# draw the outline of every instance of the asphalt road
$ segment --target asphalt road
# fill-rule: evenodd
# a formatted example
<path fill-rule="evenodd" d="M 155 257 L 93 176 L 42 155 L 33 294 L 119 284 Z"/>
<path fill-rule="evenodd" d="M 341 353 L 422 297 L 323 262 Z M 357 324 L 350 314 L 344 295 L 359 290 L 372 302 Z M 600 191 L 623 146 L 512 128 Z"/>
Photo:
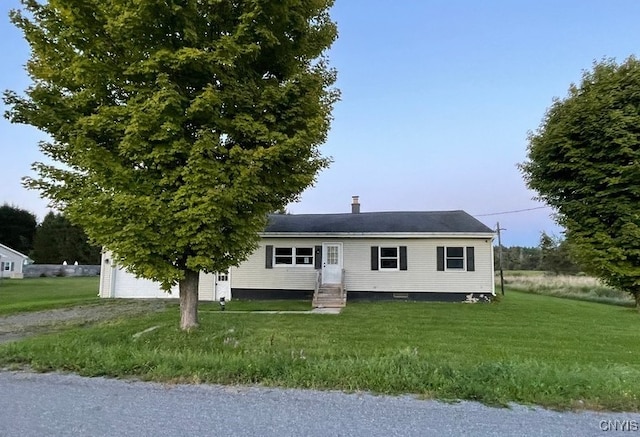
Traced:
<path fill-rule="evenodd" d="M 396 397 L 330 392 L 249 387 L 198 385 L 168 385 L 97 378 L 84 378 L 72 375 L 0 372 L 0 436 L 262 436 L 541 436 L 583 436 L 640 435 L 640 415 L 631 413 L 557 412 L 528 407 L 494 408 L 471 402 L 450 404 L 416 399 L 408 396 Z"/>

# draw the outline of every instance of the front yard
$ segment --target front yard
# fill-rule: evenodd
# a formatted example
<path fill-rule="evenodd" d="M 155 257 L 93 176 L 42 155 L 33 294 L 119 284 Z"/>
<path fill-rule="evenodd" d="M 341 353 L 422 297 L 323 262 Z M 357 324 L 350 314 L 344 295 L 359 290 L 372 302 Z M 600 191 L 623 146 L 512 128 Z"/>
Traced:
<path fill-rule="evenodd" d="M 0 346 L 0 366 L 19 368 L 25 366 L 40 371 L 62 370 L 90 376 L 136 377 L 153 381 L 262 385 L 414 394 L 441 399 L 470 399 L 498 406 L 514 402 L 558 408 L 579 408 L 640 411 L 640 369 L 639 314 L 630 308 L 542 296 L 507 290 L 507 296 L 499 303 L 487 304 L 416 303 L 408 302 L 350 303 L 340 315 L 236 313 L 219 311 L 215 303 L 201 304 L 200 330 L 188 334 L 178 330 L 179 315 L 176 303 L 170 303 L 165 311 L 132 318 L 122 318 L 87 327 L 72 327 L 67 330 Z M 260 309 L 265 303 L 231 301 L 228 309 Z M 300 309 L 309 307 L 307 302 L 271 304 L 270 309 Z"/>

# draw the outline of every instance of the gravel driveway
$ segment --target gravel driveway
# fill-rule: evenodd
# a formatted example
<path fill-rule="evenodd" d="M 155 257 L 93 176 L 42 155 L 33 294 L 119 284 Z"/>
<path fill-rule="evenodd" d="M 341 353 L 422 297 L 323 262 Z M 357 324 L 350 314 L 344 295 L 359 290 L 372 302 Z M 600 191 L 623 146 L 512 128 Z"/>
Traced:
<path fill-rule="evenodd" d="M 169 385 L 98 378 L 85 378 L 73 375 L 0 372 L 0 435 L 5 436 L 185 436 L 368 436 L 577 436 L 640 435 L 639 431 L 622 431 L 623 426 L 638 430 L 640 415 L 628 413 L 560 412 L 517 406 L 508 409 L 488 407 L 474 402 L 447 403 L 421 400 L 408 396 L 397 397 L 290 389 L 203 385 Z"/>
<path fill-rule="evenodd" d="M 106 301 L 99 304 L 85 305 L 42 311 L 21 313 L 7 316 L 0 316 L 0 343 L 16 340 L 38 333 L 54 331 L 65 325 L 72 324 L 84 324 L 126 316 L 130 316 L 163 310 L 167 305 L 163 300 L 133 300 L 129 301 Z"/>

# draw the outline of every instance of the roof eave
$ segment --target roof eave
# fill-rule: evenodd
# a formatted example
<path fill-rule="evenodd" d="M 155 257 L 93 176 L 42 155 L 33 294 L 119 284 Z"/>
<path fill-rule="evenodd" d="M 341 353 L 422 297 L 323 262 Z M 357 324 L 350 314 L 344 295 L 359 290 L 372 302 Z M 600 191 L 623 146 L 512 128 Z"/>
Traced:
<path fill-rule="evenodd" d="M 28 259 L 30 258 L 28 256 L 17 251 L 3 244 L 0 244 L 0 248 L 1 247 L 23 258 Z"/>
<path fill-rule="evenodd" d="M 496 233 L 490 232 L 449 232 L 445 233 L 441 232 L 378 232 L 374 233 L 362 232 L 265 232 L 258 234 L 264 238 L 311 238 L 315 237 L 356 238 L 459 238 L 493 239 Z"/>

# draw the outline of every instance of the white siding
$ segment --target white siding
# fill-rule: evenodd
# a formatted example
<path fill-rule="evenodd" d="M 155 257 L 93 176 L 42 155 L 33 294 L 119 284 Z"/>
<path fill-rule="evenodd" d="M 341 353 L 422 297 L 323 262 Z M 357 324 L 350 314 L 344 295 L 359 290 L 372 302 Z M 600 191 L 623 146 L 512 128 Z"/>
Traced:
<path fill-rule="evenodd" d="M 417 238 L 412 239 L 352 238 L 332 239 L 302 238 L 265 238 L 258 249 L 247 260 L 234 270 L 232 278 L 232 288 L 302 290 L 314 290 L 316 278 L 316 270 L 311 267 L 288 267 L 274 266 L 270 269 L 265 268 L 266 245 L 285 247 L 311 247 L 320 245 L 324 242 L 343 242 L 345 280 L 347 291 L 413 292 L 493 293 L 493 284 L 492 243 L 490 238 L 482 239 L 439 239 Z M 436 260 L 436 246 L 470 246 L 475 248 L 475 271 L 437 271 Z M 407 271 L 395 271 L 371 270 L 371 246 L 407 246 Z"/>
<path fill-rule="evenodd" d="M 119 266 L 114 265 L 111 254 L 108 252 L 102 254 L 102 264 L 100 280 L 100 297 L 109 298 L 179 298 L 178 286 L 173 286 L 169 294 L 161 288 L 160 283 L 145 279 L 137 278 L 131 273 Z M 215 275 L 200 272 L 199 281 L 199 300 L 215 300 Z"/>
<path fill-rule="evenodd" d="M 25 257 L 19 255 L 12 250 L 8 250 L 3 247 L 0 247 L 0 266 L 2 267 L 0 270 L 0 277 L 7 278 L 23 278 L 23 265 L 26 259 Z M 8 265 L 10 270 L 5 270 L 4 267 Z"/>
<path fill-rule="evenodd" d="M 101 256 L 100 282 L 99 285 L 99 296 L 103 298 L 108 298 L 113 297 L 112 282 L 112 258 L 111 253 L 107 252 L 103 252 Z"/>
<path fill-rule="evenodd" d="M 317 272 L 314 266 L 283 267 L 275 265 L 271 268 L 266 268 L 266 246 L 283 247 L 313 247 L 332 242 L 342 242 L 346 286 L 348 291 L 385 292 L 481 293 L 492 294 L 494 288 L 492 240 L 488 238 L 414 238 L 400 239 L 378 238 L 265 238 L 255 252 L 238 267 L 231 270 L 232 296 L 233 289 L 276 290 L 314 290 Z M 100 297 L 178 297 L 177 289 L 172 295 L 163 292 L 158 283 L 137 278 L 119 267 L 114 267 L 109 253 L 103 255 L 100 284 Z M 440 246 L 475 247 L 475 271 L 437 271 L 436 249 Z M 407 270 L 397 271 L 371 270 L 371 246 L 407 246 Z M 215 293 L 215 274 L 200 274 L 200 300 L 217 300 Z"/>
<path fill-rule="evenodd" d="M 265 267 L 266 255 L 265 245 L 271 245 L 275 247 L 314 247 L 322 244 L 323 240 L 311 238 L 307 239 L 295 238 L 280 238 L 276 239 L 263 239 L 258 249 L 244 262 L 238 267 L 233 269 L 231 279 L 231 289 L 237 288 L 260 289 L 305 290 L 313 290 L 315 286 L 317 270 L 315 270 L 313 265 L 307 266 L 286 267 L 274 265 L 270 270 Z"/>

